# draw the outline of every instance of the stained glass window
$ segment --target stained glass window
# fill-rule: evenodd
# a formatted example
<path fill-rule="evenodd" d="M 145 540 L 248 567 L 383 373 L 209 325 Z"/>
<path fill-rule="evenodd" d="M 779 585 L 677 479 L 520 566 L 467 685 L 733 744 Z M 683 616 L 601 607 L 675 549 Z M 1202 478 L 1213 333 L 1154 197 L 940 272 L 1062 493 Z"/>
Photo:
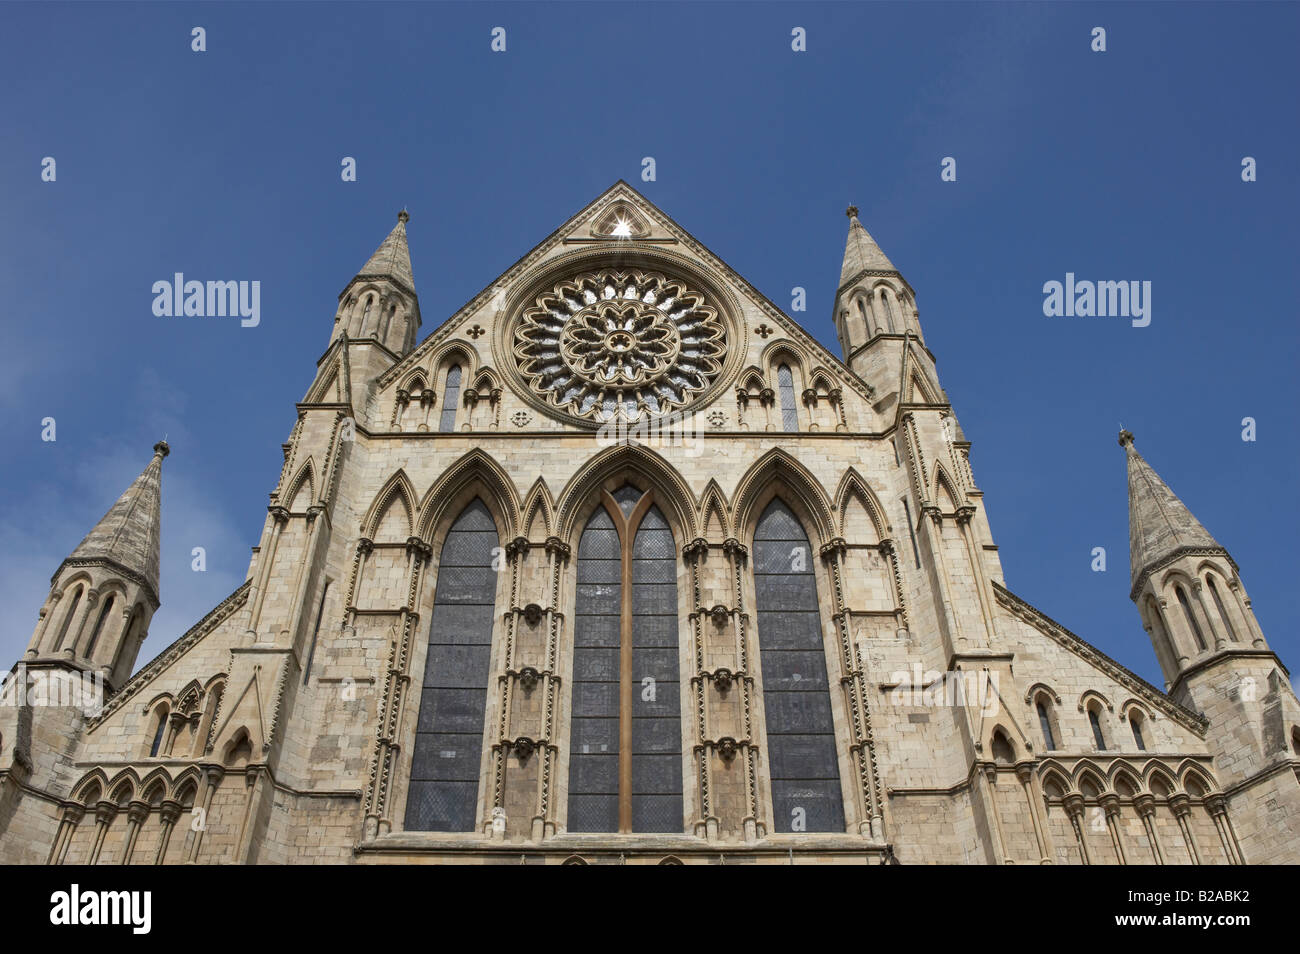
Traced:
<path fill-rule="evenodd" d="M 845 825 L 829 685 L 810 543 L 797 518 L 783 502 L 774 499 L 759 520 L 754 541 L 754 571 L 760 653 L 775 831 L 844 832 Z"/>
<path fill-rule="evenodd" d="M 619 517 L 603 506 L 596 507 L 580 539 L 574 629 L 574 664 L 570 752 L 568 830 L 578 832 L 682 832 L 683 826 L 676 552 L 671 530 L 657 506 L 640 504 L 643 492 L 627 484 L 611 496 Z M 620 748 L 625 727 L 631 742 L 628 752 Z M 623 669 L 625 648 L 630 667 Z M 631 535 L 630 553 L 623 543 Z"/>
<path fill-rule="evenodd" d="M 444 391 L 444 398 L 440 417 L 439 432 L 454 432 L 455 428 L 457 408 L 460 402 L 461 369 L 459 365 L 453 365 L 448 371 Z"/>
<path fill-rule="evenodd" d="M 492 567 L 493 549 L 500 544 L 496 527 L 485 505 L 477 498 L 462 513 L 450 529 L 441 551 L 410 778 L 405 827 L 409 830 L 444 831 L 471 831 L 476 829 L 476 810 L 482 754 L 497 574 Z"/>
<path fill-rule="evenodd" d="M 795 402 L 794 386 L 792 373 L 788 365 L 783 364 L 778 369 L 778 384 L 783 430 L 787 432 L 796 432 L 799 428 L 798 417 Z"/>

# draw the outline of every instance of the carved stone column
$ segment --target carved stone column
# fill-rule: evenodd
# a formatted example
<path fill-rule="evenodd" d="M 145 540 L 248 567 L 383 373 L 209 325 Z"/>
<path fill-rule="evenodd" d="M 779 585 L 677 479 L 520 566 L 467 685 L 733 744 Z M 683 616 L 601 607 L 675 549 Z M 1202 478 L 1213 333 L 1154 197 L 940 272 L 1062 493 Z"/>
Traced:
<path fill-rule="evenodd" d="M 187 847 L 185 863 L 196 864 L 204 834 L 210 822 L 211 805 L 217 789 L 225 773 L 223 766 L 212 764 L 203 767 L 201 788 L 198 799 L 201 818 L 199 827 L 191 831 L 192 836 Z"/>
<path fill-rule="evenodd" d="M 356 613 L 355 599 L 357 594 L 359 585 L 363 577 L 366 564 L 369 555 L 373 549 L 373 541 L 368 538 L 362 537 L 358 541 L 345 602 L 345 613 L 344 628 L 355 625 Z"/>
<path fill-rule="evenodd" d="M 1222 794 L 1209 795 L 1205 800 L 1205 805 L 1215 824 L 1224 850 L 1230 864 L 1237 865 L 1242 865 L 1246 863 L 1227 812 L 1226 800 Z"/>
<path fill-rule="evenodd" d="M 1120 864 L 1124 866 L 1128 864 L 1122 841 L 1120 827 L 1120 808 L 1118 796 L 1113 793 L 1109 793 L 1101 797 L 1101 803 L 1104 813 L 1106 825 L 1115 851 Z"/>
<path fill-rule="evenodd" d="M 1084 800 L 1082 795 L 1076 792 L 1066 796 L 1064 800 L 1064 806 L 1075 834 L 1077 844 L 1081 853 L 1082 863 L 1086 865 L 1092 864 L 1083 826 L 1084 806 Z"/>
<path fill-rule="evenodd" d="M 85 807 L 78 803 L 67 802 L 63 806 L 62 813 L 47 863 L 51 865 L 60 865 L 64 863 L 72 838 L 85 812 Z"/>
<path fill-rule="evenodd" d="M 1165 861 L 1163 852 L 1154 823 L 1155 809 L 1154 798 L 1150 793 L 1138 795 L 1135 799 L 1135 807 L 1141 820 L 1154 856 L 1158 865 L 1164 865 Z"/>
<path fill-rule="evenodd" d="M 76 609 L 76 617 L 64 636 L 62 650 L 64 656 L 70 659 L 74 657 L 76 648 L 90 613 L 98 599 L 99 593 L 97 589 L 91 587 L 87 592 L 86 597 Z"/>
<path fill-rule="evenodd" d="M 129 865 L 135 848 L 141 826 L 150 814 L 150 806 L 144 802 L 136 800 L 129 803 L 127 811 L 128 825 L 121 865 Z"/>
<path fill-rule="evenodd" d="M 571 548 L 557 537 L 549 537 L 545 543 L 550 583 L 548 628 L 544 663 L 540 676 L 544 693 L 544 713 L 542 733 L 539 742 L 540 756 L 537 808 L 532 823 L 531 837 L 538 840 L 555 835 L 555 824 L 552 811 L 552 794 L 554 771 L 558 762 L 559 748 L 555 742 L 557 703 L 562 681 L 558 671 L 558 654 L 564 618 L 560 610 L 560 591 L 565 568 L 570 561 Z"/>
<path fill-rule="evenodd" d="M 985 779 L 987 783 L 987 807 L 994 823 L 995 849 L 1003 865 L 1015 864 L 1009 853 L 997 799 L 997 787 L 998 767 L 996 762 L 985 762 L 982 767 Z"/>
<path fill-rule="evenodd" d="M 1169 804 L 1175 815 L 1193 864 L 1201 864 L 1199 853 L 1191 827 L 1190 822 L 1191 809 L 1189 797 L 1184 793 L 1179 793 L 1172 796 L 1169 800 Z"/>
<path fill-rule="evenodd" d="M 1040 812 L 1040 803 L 1035 791 L 1035 763 L 1029 759 L 1015 764 L 1015 773 L 1025 796 L 1040 857 L 1040 864 L 1051 864 L 1048 845 Z"/>
<path fill-rule="evenodd" d="M 821 547 L 820 553 L 829 575 L 833 594 L 832 621 L 836 629 L 841 659 L 842 685 L 853 734 L 850 751 L 858 766 L 859 833 L 879 842 L 885 840 L 878 770 L 875 758 L 869 704 L 862 667 L 853 643 L 843 585 L 843 560 L 848 544 L 841 538 L 836 538 Z"/>
<path fill-rule="evenodd" d="M 742 826 L 746 841 L 753 841 L 766 836 L 768 824 L 760 817 L 757 767 L 758 753 L 754 744 L 753 712 L 754 680 L 751 670 L 749 641 L 750 617 L 746 610 L 744 598 L 744 573 L 748 560 L 748 549 L 735 538 L 729 538 L 723 542 L 723 553 L 729 562 L 729 570 L 734 603 L 736 672 L 730 675 L 730 682 L 741 694 L 742 730 L 743 736 L 738 743 L 746 771 L 746 803 Z M 722 675 L 714 672 L 711 676 L 716 680 Z M 703 658 L 699 657 L 698 664 L 703 668 Z"/>
<path fill-rule="evenodd" d="M 87 863 L 91 865 L 98 864 L 100 855 L 106 835 L 119 810 L 117 805 L 108 801 L 100 801 L 96 806 L 95 811 L 96 827 L 93 845 Z"/>
<path fill-rule="evenodd" d="M 415 612 L 424 568 L 431 560 L 432 548 L 420 538 L 414 536 L 407 539 L 408 582 L 406 601 L 398 613 L 395 636 L 391 643 L 376 732 L 376 742 L 364 802 L 366 814 L 363 829 L 365 838 L 373 838 L 391 831 L 391 822 L 388 816 L 388 802 L 395 760 L 400 752 L 399 739 L 403 717 L 405 700 L 410 681 L 409 670 L 410 649 L 413 635 L 419 621 L 419 614 Z M 354 571 L 354 583 L 364 565 L 364 554 L 370 552 L 372 544 L 363 538 L 358 547 L 358 570 Z M 355 619 L 355 607 L 349 607 L 349 617 Z"/>
<path fill-rule="evenodd" d="M 154 865 L 160 865 L 164 863 L 166 853 L 175 824 L 183 811 L 183 807 L 180 803 L 173 800 L 165 800 L 162 804 L 160 810 L 160 819 L 162 827 L 159 843 L 154 860 Z"/>

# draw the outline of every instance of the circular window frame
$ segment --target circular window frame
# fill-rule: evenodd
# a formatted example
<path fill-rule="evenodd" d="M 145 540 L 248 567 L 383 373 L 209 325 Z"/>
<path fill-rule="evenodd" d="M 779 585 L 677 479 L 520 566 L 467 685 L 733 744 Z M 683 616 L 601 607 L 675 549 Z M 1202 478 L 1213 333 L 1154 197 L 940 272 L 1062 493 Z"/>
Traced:
<path fill-rule="evenodd" d="M 555 257 L 515 282 L 510 288 L 496 317 L 492 339 L 493 360 L 496 366 L 515 383 L 517 393 L 525 403 L 550 419 L 586 430 L 596 431 L 609 425 L 593 418 L 580 416 L 558 408 L 534 391 L 531 381 L 520 369 L 514 350 L 515 331 L 525 311 L 534 304 L 538 296 L 559 282 L 583 272 L 637 269 L 661 273 L 671 278 L 678 278 L 705 295 L 706 303 L 714 308 L 728 338 L 720 369 L 708 386 L 695 394 L 684 405 L 669 413 L 683 415 L 703 412 L 738 378 L 746 349 L 741 344 L 748 340 L 747 328 L 739 303 L 723 281 L 710 269 L 696 261 L 659 247 L 646 247 L 621 241 L 618 248 L 579 249 Z"/>

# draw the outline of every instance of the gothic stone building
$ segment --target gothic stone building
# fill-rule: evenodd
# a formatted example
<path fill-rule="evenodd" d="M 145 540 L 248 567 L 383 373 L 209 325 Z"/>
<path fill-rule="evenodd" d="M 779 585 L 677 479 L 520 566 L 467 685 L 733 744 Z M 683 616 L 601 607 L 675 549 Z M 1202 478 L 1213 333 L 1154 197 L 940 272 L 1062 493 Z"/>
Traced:
<path fill-rule="evenodd" d="M 1167 681 L 1161 692 L 1008 590 L 965 438 L 940 383 L 911 288 L 849 209 L 850 227 L 833 314 L 840 359 L 655 206 L 621 181 L 583 209 L 423 339 L 405 215 L 339 297 L 327 348 L 300 404 L 245 582 L 152 661 L 132 673 L 159 598 L 160 482 L 166 446 L 58 570 L 0 715 L 0 861 L 30 863 L 544 862 L 549 863 L 1267 863 L 1300 861 L 1300 703 L 1255 617 L 1237 566 L 1121 433 L 1129 477 L 1132 596 Z M 36 701 L 15 689 L 57 673 L 102 676 L 108 698 L 100 711 Z"/>

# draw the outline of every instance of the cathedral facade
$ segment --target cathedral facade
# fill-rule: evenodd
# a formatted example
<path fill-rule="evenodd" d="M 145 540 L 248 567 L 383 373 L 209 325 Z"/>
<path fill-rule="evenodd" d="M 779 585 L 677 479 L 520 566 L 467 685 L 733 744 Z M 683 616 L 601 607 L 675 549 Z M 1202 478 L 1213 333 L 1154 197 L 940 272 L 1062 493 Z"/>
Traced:
<path fill-rule="evenodd" d="M 1163 690 L 1148 684 L 1007 589 L 965 436 L 941 386 L 911 288 L 852 210 L 834 315 L 839 358 L 643 196 L 618 182 L 423 338 L 405 215 L 340 295 L 326 349 L 296 414 L 245 583 L 139 670 L 136 657 L 160 601 L 159 530 L 165 445 L 60 568 L 0 707 L 0 863 L 807 863 L 1224 864 L 1300 862 L 1300 704 L 1256 620 L 1237 565 L 1121 433 L 1129 480 L 1132 596 L 1166 679 Z M 33 695 L 61 678 L 103 687 L 102 706 Z"/>

